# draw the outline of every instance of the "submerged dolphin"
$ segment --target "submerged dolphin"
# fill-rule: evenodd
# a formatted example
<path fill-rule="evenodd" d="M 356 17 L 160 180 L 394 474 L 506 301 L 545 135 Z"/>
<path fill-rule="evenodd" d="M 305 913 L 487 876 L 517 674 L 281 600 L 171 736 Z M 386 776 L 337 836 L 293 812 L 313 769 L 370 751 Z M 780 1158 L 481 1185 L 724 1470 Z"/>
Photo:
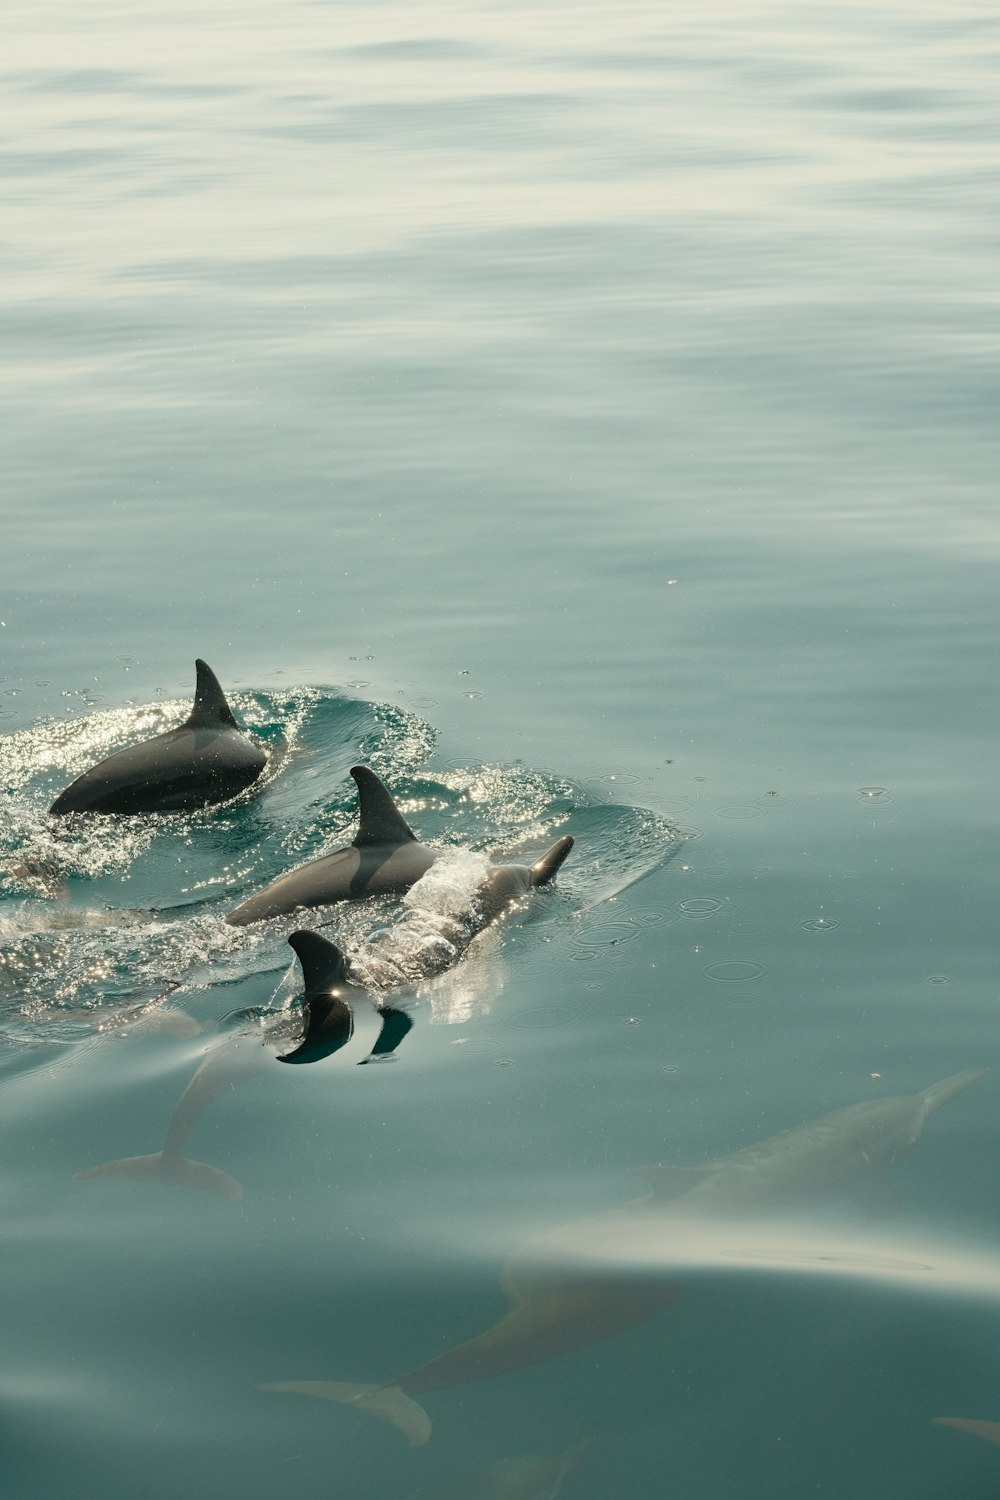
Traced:
<path fill-rule="evenodd" d="M 185 1142 L 209 1104 L 244 1081 L 263 1072 L 275 1058 L 274 1045 L 287 1045 L 290 1018 L 279 1013 L 261 1036 L 243 1034 L 215 1045 L 200 1063 L 171 1115 L 162 1149 L 155 1153 L 107 1162 L 75 1173 L 75 1181 L 110 1177 L 201 1189 L 235 1202 L 243 1198 L 243 1188 L 237 1180 L 220 1169 L 185 1155 Z M 286 1062 L 314 1061 L 342 1048 L 353 1036 L 353 1014 L 345 1004 L 333 1016 L 318 1018 L 307 1039 L 292 1053 L 277 1058 Z M 383 1027 L 368 1057 L 386 1056 L 403 1039 L 412 1024 L 403 1013 L 387 1008 L 379 1011 Z M 306 1005 L 317 1004 L 315 995 Z"/>
<path fill-rule="evenodd" d="M 931 1420 L 936 1425 L 942 1425 L 949 1426 L 982 1438 L 996 1446 L 1000 1447 L 1000 1422 L 994 1421 L 948 1417 L 936 1417 Z"/>
<path fill-rule="evenodd" d="M 232 925 L 243 925 L 304 908 L 329 905 L 339 901 L 361 899 L 371 895 L 404 891 L 413 885 L 435 860 L 435 852 L 417 841 L 382 781 L 370 768 L 357 765 L 349 770 L 357 785 L 359 797 L 359 830 L 351 845 L 303 865 L 276 880 L 228 914 L 225 920 Z"/>
<path fill-rule="evenodd" d="M 266 765 L 266 754 L 240 730 L 218 681 L 210 668 L 202 659 L 196 660 L 197 686 L 191 715 L 178 727 L 109 756 L 79 776 L 51 805 L 50 813 L 57 815 L 79 812 L 131 814 L 191 810 L 232 798 L 255 782 Z"/>
<path fill-rule="evenodd" d="M 487 1331 L 382 1386 L 320 1381 L 270 1383 L 259 1387 L 350 1404 L 389 1420 L 416 1446 L 427 1442 L 431 1431 L 430 1417 L 414 1397 L 451 1385 L 481 1380 L 535 1364 L 609 1338 L 659 1311 L 679 1295 L 676 1287 L 613 1265 L 607 1271 L 596 1261 L 574 1263 L 565 1250 L 566 1232 L 539 1238 L 509 1262 L 501 1279 L 510 1304 L 507 1314 Z M 850 1106 L 697 1168 L 658 1167 L 642 1171 L 654 1187 L 641 1212 L 669 1233 L 673 1215 L 688 1209 L 694 1217 L 757 1212 L 821 1194 L 844 1193 L 869 1184 L 874 1173 L 885 1170 L 917 1140 L 928 1116 L 982 1074 L 981 1068 L 949 1077 L 919 1094 Z M 575 1245 L 614 1244 L 616 1231 L 625 1248 L 637 1225 L 635 1206 L 576 1225 L 569 1233 Z"/>
<path fill-rule="evenodd" d="M 519 1455 L 501 1459 L 476 1475 L 447 1490 L 440 1500 L 556 1500 L 565 1479 L 579 1463 L 593 1444 L 593 1439 L 586 1438 L 564 1453 L 557 1455 Z"/>

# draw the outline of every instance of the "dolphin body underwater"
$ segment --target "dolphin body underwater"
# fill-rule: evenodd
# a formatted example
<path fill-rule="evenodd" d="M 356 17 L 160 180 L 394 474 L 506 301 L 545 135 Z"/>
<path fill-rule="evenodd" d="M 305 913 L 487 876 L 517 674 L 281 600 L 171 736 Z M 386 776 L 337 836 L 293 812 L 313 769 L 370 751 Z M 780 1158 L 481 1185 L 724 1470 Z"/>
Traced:
<path fill-rule="evenodd" d="M 288 1018 L 283 1016 L 263 1043 L 244 1036 L 213 1048 L 199 1066 L 173 1112 L 162 1149 L 154 1154 L 107 1162 L 74 1174 L 76 1180 L 113 1177 L 204 1189 L 237 1202 L 243 1195 L 241 1184 L 223 1171 L 185 1156 L 183 1146 L 206 1106 L 241 1080 L 265 1070 L 273 1055 L 267 1044 L 288 1034 Z M 304 992 L 303 1012 L 304 1032 L 294 1050 L 277 1057 L 285 1063 L 313 1062 L 343 1048 L 353 1036 L 353 1002 L 360 998 L 372 1004 L 383 1022 L 379 1036 L 363 1063 L 391 1055 L 413 1025 L 407 1013 L 374 1000 L 339 948 L 317 932 L 302 929 L 288 938 L 302 965 Z M 432 918 L 440 941 L 421 944 L 418 955 L 421 977 L 440 972 L 461 955 L 477 934 L 504 917 L 529 890 L 549 883 L 574 845 L 568 834 L 555 842 L 533 865 L 503 864 L 491 867 L 463 913 Z M 405 921 L 373 947 L 372 964 L 384 981 L 399 976 L 403 951 L 412 948 L 412 936 Z"/>
<path fill-rule="evenodd" d="M 577 1466 L 593 1445 L 593 1438 L 585 1438 L 566 1452 L 556 1455 L 526 1454 L 499 1459 L 484 1470 L 442 1493 L 435 1491 L 436 1500 L 555 1500 L 561 1492 L 564 1481 Z"/>
<path fill-rule="evenodd" d="M 1000 1447 L 1000 1422 L 996 1421 L 949 1417 L 936 1417 L 931 1420 L 936 1425 L 947 1426 L 982 1438 L 995 1446 Z"/>
<path fill-rule="evenodd" d="M 329 905 L 344 900 L 359 900 L 371 895 L 403 892 L 413 885 L 435 861 L 436 852 L 420 843 L 405 821 L 385 785 L 371 768 L 358 765 L 349 770 L 357 785 L 359 797 L 359 829 L 351 845 L 309 862 L 276 880 L 225 916 L 228 924 L 240 926 L 306 908 Z"/>
<path fill-rule="evenodd" d="M 700 1222 L 752 1215 L 819 1196 L 859 1194 L 869 1202 L 872 1181 L 917 1141 L 928 1116 L 983 1074 L 980 1068 L 948 1077 L 920 1093 L 850 1106 L 695 1168 L 660 1166 L 641 1170 L 653 1191 L 642 1203 L 585 1221 L 565 1231 L 537 1238 L 507 1264 L 501 1278 L 510 1309 L 494 1327 L 382 1386 L 324 1381 L 287 1381 L 263 1384 L 259 1389 L 306 1395 L 356 1407 L 389 1420 L 415 1446 L 428 1442 L 431 1420 L 416 1398 L 443 1387 L 491 1378 L 605 1341 L 659 1311 L 678 1297 L 678 1287 L 618 1266 L 604 1272 L 598 1260 L 560 1266 L 568 1241 L 586 1251 L 589 1243 L 613 1244 L 616 1237 L 627 1247 L 640 1216 L 668 1234 L 686 1213 Z"/>
<path fill-rule="evenodd" d="M 54 800 L 49 810 L 54 816 L 80 812 L 103 814 L 135 814 L 194 810 L 232 798 L 252 785 L 263 772 L 268 757 L 239 728 L 215 674 L 203 659 L 196 660 L 197 688 L 191 713 L 181 726 L 111 755 L 84 772 Z"/>

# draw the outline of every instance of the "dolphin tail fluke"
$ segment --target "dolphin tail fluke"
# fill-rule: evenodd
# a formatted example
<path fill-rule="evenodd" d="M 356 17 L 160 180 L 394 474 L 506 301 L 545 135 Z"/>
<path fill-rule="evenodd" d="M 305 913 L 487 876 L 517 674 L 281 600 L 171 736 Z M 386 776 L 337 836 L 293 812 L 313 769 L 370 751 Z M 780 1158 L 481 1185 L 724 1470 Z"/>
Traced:
<path fill-rule="evenodd" d="M 343 1382 L 305 1381 L 260 1384 L 257 1389 L 304 1395 L 326 1400 L 336 1403 L 356 1406 L 391 1423 L 406 1437 L 411 1446 L 423 1446 L 431 1436 L 431 1421 L 425 1410 L 398 1386 L 376 1386 Z"/>
<path fill-rule="evenodd" d="M 114 1177 L 146 1182 L 158 1182 L 165 1185 L 195 1188 L 214 1193 L 230 1201 L 240 1201 L 244 1195 L 242 1186 L 228 1174 L 210 1165 L 182 1156 L 166 1157 L 162 1151 L 151 1155 L 127 1158 L 109 1162 L 74 1173 L 74 1181 L 110 1177 Z"/>
<path fill-rule="evenodd" d="M 530 867 L 531 885 L 537 887 L 549 883 L 567 857 L 574 844 L 573 836 L 567 835 L 556 841 L 544 855 Z"/>
<path fill-rule="evenodd" d="M 973 1082 L 980 1078 L 987 1071 L 982 1067 L 978 1067 L 951 1076 L 929 1087 L 922 1095 L 927 1115 L 932 1113 L 948 1102 Z"/>
<path fill-rule="evenodd" d="M 932 1419 L 935 1425 L 945 1425 L 978 1436 L 995 1445 L 1000 1447 L 1000 1422 L 948 1417 L 936 1417 Z"/>

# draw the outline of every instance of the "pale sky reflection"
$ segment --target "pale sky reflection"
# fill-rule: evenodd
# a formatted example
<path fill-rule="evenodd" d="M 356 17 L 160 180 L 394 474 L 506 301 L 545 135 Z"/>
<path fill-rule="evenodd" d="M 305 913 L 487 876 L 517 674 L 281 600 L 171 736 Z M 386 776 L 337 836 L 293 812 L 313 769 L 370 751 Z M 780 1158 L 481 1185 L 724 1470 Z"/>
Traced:
<path fill-rule="evenodd" d="M 589 1272 L 605 1269 L 610 1273 L 632 1270 L 638 1275 L 719 1272 L 740 1269 L 751 1272 L 786 1272 L 894 1284 L 911 1288 L 1000 1299 L 1000 1270 L 993 1245 L 971 1245 L 964 1230 L 961 1244 L 935 1232 L 803 1223 L 770 1219 L 756 1222 L 678 1215 L 653 1217 L 638 1212 L 610 1215 L 604 1220 L 548 1233 L 531 1247 L 541 1262 Z"/>

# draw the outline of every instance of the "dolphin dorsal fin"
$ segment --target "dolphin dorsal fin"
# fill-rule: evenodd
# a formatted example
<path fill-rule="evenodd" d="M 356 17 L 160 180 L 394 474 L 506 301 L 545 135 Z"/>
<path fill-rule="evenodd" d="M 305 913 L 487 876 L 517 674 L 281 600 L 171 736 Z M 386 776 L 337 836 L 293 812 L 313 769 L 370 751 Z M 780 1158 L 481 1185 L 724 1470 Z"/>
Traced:
<path fill-rule="evenodd" d="M 355 847 L 391 844 L 395 845 L 416 841 L 416 837 L 403 818 L 389 792 L 378 776 L 370 768 L 358 765 L 351 768 L 350 774 L 357 784 L 359 796 L 359 829 L 353 843 Z"/>
<path fill-rule="evenodd" d="M 327 994 L 334 987 L 348 982 L 348 962 L 341 949 L 315 931 L 299 930 L 289 935 L 288 942 L 298 956 L 302 969 L 305 995 Z"/>
<path fill-rule="evenodd" d="M 573 847 L 574 841 L 573 836 L 567 835 L 556 841 L 544 855 L 530 867 L 531 884 L 535 887 L 546 885 L 553 878 Z"/>
<path fill-rule="evenodd" d="M 238 728 L 222 688 L 212 670 L 204 660 L 196 659 L 197 680 L 193 707 L 185 726 L 195 728 L 222 727 Z"/>

